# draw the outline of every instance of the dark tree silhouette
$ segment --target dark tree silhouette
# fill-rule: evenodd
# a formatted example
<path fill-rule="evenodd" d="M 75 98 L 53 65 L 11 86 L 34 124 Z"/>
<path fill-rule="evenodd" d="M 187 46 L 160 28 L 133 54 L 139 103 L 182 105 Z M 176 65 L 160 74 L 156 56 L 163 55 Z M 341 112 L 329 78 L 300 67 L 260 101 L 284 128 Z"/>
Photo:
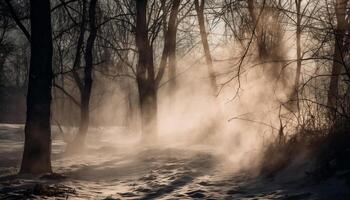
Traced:
<path fill-rule="evenodd" d="M 25 128 L 25 140 L 23 156 L 20 173 L 26 173 L 35 174 L 48 173 L 52 171 L 51 166 L 51 138 L 50 115 L 52 76 L 52 54 L 53 50 L 52 43 L 51 18 L 50 7 L 50 0 L 30 0 L 30 11 L 31 33 L 31 53 L 29 77 L 27 100 L 27 116 Z"/>
<path fill-rule="evenodd" d="M 139 100 L 141 109 L 142 131 L 148 135 L 143 138 L 149 139 L 156 134 L 157 118 L 157 88 L 154 65 L 153 58 L 153 51 L 149 41 L 148 32 L 147 20 L 146 16 L 147 10 L 147 0 L 137 0 L 136 3 L 136 45 L 138 49 L 138 61 L 136 70 L 137 82 L 139 93 Z"/>
<path fill-rule="evenodd" d="M 90 120 L 90 111 L 89 107 L 93 80 L 92 81 L 93 59 L 93 53 L 94 43 L 97 35 L 96 18 L 96 8 L 97 0 L 91 0 L 90 2 L 88 14 L 89 18 L 89 28 L 90 32 L 86 44 L 84 58 L 85 59 L 84 78 L 83 82 L 79 81 L 80 85 L 80 92 L 81 98 L 80 106 L 81 112 L 79 130 L 73 142 L 73 145 L 84 144 Z M 84 32 L 83 23 L 82 26 L 79 38 L 80 43 L 83 36 Z"/>

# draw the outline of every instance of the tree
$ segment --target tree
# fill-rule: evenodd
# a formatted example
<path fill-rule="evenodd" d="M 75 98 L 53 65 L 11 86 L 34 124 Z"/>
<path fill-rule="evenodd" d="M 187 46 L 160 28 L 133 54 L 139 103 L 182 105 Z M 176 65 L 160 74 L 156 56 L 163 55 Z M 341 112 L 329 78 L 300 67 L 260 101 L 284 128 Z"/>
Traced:
<path fill-rule="evenodd" d="M 5 81 L 5 69 L 4 71 L 5 66 L 4 65 L 6 60 L 11 54 L 14 50 L 14 45 L 12 41 L 8 40 L 7 35 L 8 32 L 12 29 L 13 29 L 10 23 L 8 18 L 4 16 L 4 14 L 0 12 L 0 58 L 0 87 L 4 85 Z M 3 7 L 3 4 L 2 6 L 0 2 L 0 7 Z"/>
<path fill-rule="evenodd" d="M 137 0 L 136 3 L 136 45 L 138 49 L 138 61 L 136 71 L 136 76 L 139 94 L 139 99 L 141 112 L 142 128 L 143 134 L 148 134 L 148 137 L 144 137 L 145 139 L 149 139 L 156 134 L 157 118 L 157 88 L 155 72 L 153 60 L 153 50 L 150 44 L 148 34 L 147 17 L 146 19 L 147 7 L 147 0 Z"/>
<path fill-rule="evenodd" d="M 177 24 L 177 18 L 179 10 L 181 0 L 174 0 L 172 3 L 172 7 L 170 11 L 170 14 L 168 26 L 164 38 L 164 47 L 167 51 L 168 62 L 169 72 L 169 81 L 170 79 L 169 86 L 169 90 L 171 95 L 176 89 L 176 44 Z"/>
<path fill-rule="evenodd" d="M 77 27 L 77 32 L 78 38 L 74 38 L 74 34 L 70 35 L 66 27 L 63 28 L 59 27 L 58 36 L 58 38 L 63 38 L 67 37 L 72 38 L 73 42 L 76 39 L 76 44 L 74 43 L 75 48 L 73 49 L 74 53 L 72 62 L 72 66 L 69 71 L 78 90 L 79 95 L 79 99 L 72 93 L 67 91 L 64 87 L 64 82 L 63 80 L 60 86 L 56 81 L 53 85 L 61 91 L 79 108 L 80 114 L 80 119 L 78 131 L 72 141 L 68 141 L 67 151 L 76 151 L 84 146 L 85 140 L 90 122 L 90 103 L 93 81 L 92 76 L 94 64 L 94 49 L 98 26 L 96 24 L 97 18 L 96 14 L 97 0 L 93 0 L 89 1 L 89 7 L 87 11 L 88 0 L 78 1 L 77 6 L 80 6 L 81 10 L 73 8 L 65 3 L 62 5 L 65 12 L 60 16 L 69 16 L 70 22 L 68 26 Z M 66 49 L 69 53 L 71 46 L 68 45 L 61 47 L 59 43 L 59 49 Z M 71 13 L 71 9 L 78 13 L 78 17 L 80 21 L 77 21 L 73 14 Z M 65 72 L 62 70 L 56 75 L 61 75 L 61 78 L 64 79 Z M 85 43 L 85 34 L 89 32 L 88 38 Z M 81 68 L 82 59 L 83 57 L 85 66 Z M 67 15 L 63 14 L 67 13 Z"/>
<path fill-rule="evenodd" d="M 81 112 L 79 130 L 72 144 L 75 145 L 79 144 L 84 144 L 87 132 L 89 126 L 90 116 L 90 111 L 89 107 L 93 80 L 92 81 L 93 59 L 93 53 L 94 43 L 97 35 L 96 18 L 96 8 L 97 0 L 91 0 L 90 2 L 88 14 L 89 16 L 89 28 L 90 32 L 86 44 L 84 58 L 85 59 L 84 78 L 82 83 L 80 79 L 77 80 L 81 98 L 80 106 Z M 83 38 L 84 32 L 82 29 L 78 40 L 82 43 L 81 38 Z M 84 19 L 81 26 L 84 26 Z M 77 51 L 81 51 L 78 48 Z"/>
<path fill-rule="evenodd" d="M 50 115 L 52 76 L 52 53 L 53 49 L 52 44 L 51 17 L 49 0 L 30 0 L 31 43 L 31 54 L 29 76 L 27 100 L 27 117 L 25 127 L 25 139 L 23 156 L 20 171 L 20 173 L 40 174 L 52 172 L 51 165 L 51 138 Z"/>
<path fill-rule="evenodd" d="M 349 1 L 350 0 L 336 0 L 335 8 L 335 12 L 337 21 L 337 25 L 335 30 L 334 31 L 335 36 L 334 39 L 334 47 L 333 62 L 331 78 L 328 93 L 328 99 L 327 103 L 330 108 L 334 109 L 337 105 L 339 78 L 341 71 L 344 65 L 344 56 L 345 48 L 344 43 L 345 37 L 345 33 L 346 29 L 350 26 L 346 20 L 346 15 L 347 5 Z"/>
<path fill-rule="evenodd" d="M 166 66 L 169 59 L 169 74 L 171 78 L 169 81 L 171 83 L 170 90 L 174 90 L 175 84 L 174 80 L 176 72 L 176 32 L 179 21 L 177 17 L 181 0 L 171 1 L 171 9 L 168 23 L 166 21 L 167 19 L 165 10 L 165 1 L 161 2 L 161 7 L 163 11 L 163 15 L 161 15 L 156 11 L 151 11 L 147 12 L 148 9 L 147 0 L 136 1 L 136 32 L 135 36 L 136 46 L 138 50 L 138 62 L 136 66 L 136 79 L 138 88 L 140 109 L 141 111 L 141 126 L 144 138 L 149 141 L 157 135 L 157 94 L 159 85 L 165 71 Z M 163 37 L 164 45 L 159 64 L 158 73 L 156 73 L 153 54 L 154 54 L 153 46 L 154 42 L 158 35 L 160 28 L 159 24 L 164 26 L 164 39 Z M 151 18 L 151 13 L 158 13 L 152 19 Z M 153 3 L 151 9 L 155 8 Z M 150 16 L 149 20 L 146 16 Z M 166 23 L 167 27 L 163 25 Z"/>
<path fill-rule="evenodd" d="M 301 23 L 302 16 L 301 9 L 301 4 L 302 0 L 295 0 L 296 10 L 297 14 L 296 27 L 296 38 L 297 54 L 297 66 L 295 78 L 294 88 L 294 92 L 293 97 L 295 98 L 297 105 L 298 111 L 299 109 L 299 97 L 298 93 L 300 78 L 302 62 L 301 53 L 301 34 L 302 30 Z"/>
<path fill-rule="evenodd" d="M 199 3 L 199 0 L 195 0 L 194 2 L 196 11 L 197 13 L 198 22 L 200 30 L 200 34 L 203 47 L 205 55 L 205 58 L 207 63 L 209 76 L 212 89 L 214 93 L 215 94 L 217 90 L 217 86 L 215 74 L 213 67 L 212 59 L 209 47 L 205 25 L 204 12 L 205 0 L 201 0 Z"/>

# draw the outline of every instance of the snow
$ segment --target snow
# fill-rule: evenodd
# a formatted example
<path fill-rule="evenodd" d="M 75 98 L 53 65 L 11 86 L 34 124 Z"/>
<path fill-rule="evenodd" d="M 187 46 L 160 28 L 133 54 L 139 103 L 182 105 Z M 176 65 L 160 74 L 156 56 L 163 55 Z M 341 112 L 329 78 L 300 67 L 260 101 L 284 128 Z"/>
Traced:
<path fill-rule="evenodd" d="M 230 162 L 224 159 L 222 154 L 212 150 L 212 146 L 200 145 L 165 145 L 141 146 L 135 136 L 131 134 L 125 135 L 122 128 L 112 128 L 104 130 L 97 136 L 98 129 L 91 129 L 87 147 L 82 154 L 74 155 L 68 155 L 64 153 L 65 144 L 58 133 L 54 133 L 53 140 L 52 160 L 53 170 L 57 173 L 64 175 L 65 179 L 56 179 L 20 176 L 16 175 L 20 162 L 23 145 L 23 125 L 1 124 L 0 129 L 0 199 L 39 199 L 43 198 L 52 199 L 138 199 L 349 199 L 350 195 L 348 189 L 339 181 L 334 179 L 320 184 L 311 183 L 304 178 L 292 182 L 262 179 L 253 175 L 250 170 L 243 170 L 237 171 L 235 166 L 230 166 Z"/>

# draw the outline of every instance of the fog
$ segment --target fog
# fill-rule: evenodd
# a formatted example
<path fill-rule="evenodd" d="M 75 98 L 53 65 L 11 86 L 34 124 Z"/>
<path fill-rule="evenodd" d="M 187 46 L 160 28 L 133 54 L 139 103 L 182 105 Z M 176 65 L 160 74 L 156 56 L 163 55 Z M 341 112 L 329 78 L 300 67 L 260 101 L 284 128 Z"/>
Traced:
<path fill-rule="evenodd" d="M 228 0 L 136 0 L 90 0 L 68 1 L 60 0 L 26 1 L 6 0 L 0 4 L 0 199 L 39 199 L 43 198 L 88 199 L 278 199 L 332 199 L 339 196 L 350 197 L 348 190 L 343 182 L 349 181 L 349 121 L 350 115 L 349 56 L 349 0 L 326 1 L 302 0 L 289 1 L 259 0 L 234 1 Z M 334 190 L 328 193 L 330 185 Z"/>

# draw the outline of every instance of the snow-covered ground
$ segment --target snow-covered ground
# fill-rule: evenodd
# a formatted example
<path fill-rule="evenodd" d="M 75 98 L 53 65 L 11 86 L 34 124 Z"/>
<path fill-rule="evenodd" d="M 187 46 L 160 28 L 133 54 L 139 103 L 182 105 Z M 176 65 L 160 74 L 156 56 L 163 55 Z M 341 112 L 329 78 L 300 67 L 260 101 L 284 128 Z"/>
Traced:
<path fill-rule="evenodd" d="M 305 179 L 299 179 L 292 181 L 282 181 L 261 179 L 253 175 L 247 170 L 238 171 L 225 160 L 221 154 L 213 151 L 212 147 L 204 145 L 168 145 L 140 146 L 138 142 L 133 135 L 125 136 L 123 129 L 96 130 L 92 129 L 89 134 L 88 146 L 84 153 L 77 155 L 65 155 L 64 150 L 65 144 L 59 135 L 54 134 L 52 163 L 54 171 L 64 175 L 64 179 L 53 179 L 49 177 L 33 178 L 16 176 L 20 162 L 23 145 L 23 126 L 3 124 L 0 127 L 0 199 L 83 199 L 191 199 L 195 198 L 200 199 L 350 199 L 349 189 L 337 180 L 332 180 L 322 183 L 315 184 Z"/>

